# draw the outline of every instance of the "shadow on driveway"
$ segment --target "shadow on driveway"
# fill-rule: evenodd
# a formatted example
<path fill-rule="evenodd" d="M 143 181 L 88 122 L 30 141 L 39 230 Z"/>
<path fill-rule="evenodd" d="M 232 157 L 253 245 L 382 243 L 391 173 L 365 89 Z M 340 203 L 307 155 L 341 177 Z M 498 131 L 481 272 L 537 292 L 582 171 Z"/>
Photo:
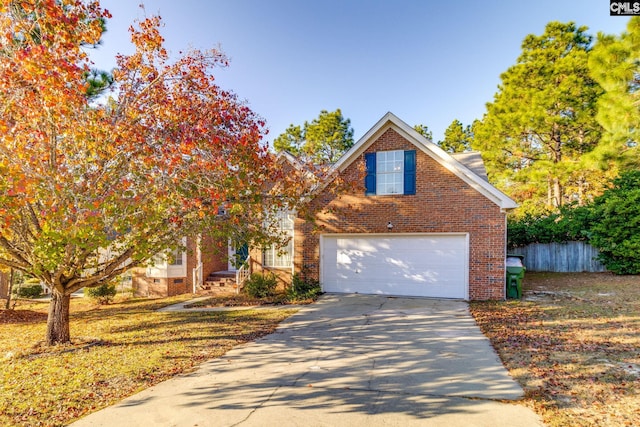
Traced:
<path fill-rule="evenodd" d="M 75 426 L 123 425 L 214 426 L 298 426 L 378 426 L 385 425 L 474 426 L 529 426 L 542 425 L 537 416 L 527 408 L 503 401 L 520 399 L 523 390 L 508 374 L 486 338 L 482 335 L 468 311 L 467 303 L 459 301 L 403 298 L 362 295 L 326 295 L 315 304 L 308 306 L 281 324 L 276 332 L 254 342 L 238 346 L 222 357 L 203 364 L 197 372 L 167 381 L 131 397 L 114 406 L 81 419 Z"/>

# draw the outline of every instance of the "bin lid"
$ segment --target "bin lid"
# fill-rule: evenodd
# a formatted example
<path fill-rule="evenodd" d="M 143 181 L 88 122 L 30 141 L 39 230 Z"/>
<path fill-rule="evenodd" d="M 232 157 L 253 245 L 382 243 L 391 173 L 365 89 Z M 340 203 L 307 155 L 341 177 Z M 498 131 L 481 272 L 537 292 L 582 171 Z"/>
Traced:
<path fill-rule="evenodd" d="M 515 255 L 508 255 L 506 259 L 506 266 L 509 267 L 524 267 L 523 262 L 523 256 Z"/>

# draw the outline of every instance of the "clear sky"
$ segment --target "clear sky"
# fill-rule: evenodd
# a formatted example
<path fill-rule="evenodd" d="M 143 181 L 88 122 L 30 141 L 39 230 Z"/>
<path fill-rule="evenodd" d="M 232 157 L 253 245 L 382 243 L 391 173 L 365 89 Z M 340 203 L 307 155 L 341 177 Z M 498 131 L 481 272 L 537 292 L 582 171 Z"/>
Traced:
<path fill-rule="evenodd" d="M 445 130 L 455 118 L 468 125 L 485 113 L 485 103 L 492 101 L 502 72 L 515 63 L 524 37 L 528 34 L 542 34 L 548 21 L 574 22 L 589 27 L 589 33 L 621 34 L 629 17 L 609 16 L 609 0 L 313 0 L 102 0 L 101 5 L 112 13 L 102 45 L 91 54 L 97 68 L 110 69 L 115 66 L 115 54 L 132 52 L 127 29 L 136 18 L 159 14 L 164 20 L 163 32 L 170 55 L 192 47 L 203 49 L 218 47 L 231 58 L 231 66 L 216 73 L 219 86 L 233 91 L 267 122 L 270 142 L 291 124 L 302 124 L 317 117 L 321 110 L 341 109 L 345 117 L 350 119 L 357 140 L 389 110 L 410 125 L 425 124 L 432 130 L 435 141 L 441 140 Z M 145 5 L 144 13 L 138 6 L 141 2 Z"/>

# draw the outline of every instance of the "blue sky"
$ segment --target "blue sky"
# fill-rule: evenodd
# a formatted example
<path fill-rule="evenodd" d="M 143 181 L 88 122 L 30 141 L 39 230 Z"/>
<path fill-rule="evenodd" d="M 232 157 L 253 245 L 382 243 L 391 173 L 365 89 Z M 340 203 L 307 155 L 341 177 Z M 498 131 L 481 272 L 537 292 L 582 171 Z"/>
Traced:
<path fill-rule="evenodd" d="M 442 139 L 445 130 L 455 118 L 468 125 L 485 113 L 485 104 L 493 99 L 502 72 L 515 63 L 524 37 L 528 34 L 542 34 L 546 23 L 554 20 L 588 26 L 590 33 L 620 34 L 625 28 L 629 17 L 609 16 L 609 0 L 543 0 L 529 1 L 495 0 L 314 0 L 102 0 L 101 5 L 112 13 L 102 45 L 91 54 L 97 68 L 110 69 L 115 66 L 115 54 L 132 52 L 127 29 L 136 18 L 159 14 L 164 20 L 163 35 L 172 56 L 191 47 L 203 49 L 218 47 L 231 58 L 231 67 L 217 71 L 216 77 L 220 86 L 233 91 L 267 122 L 269 133 L 266 139 L 270 142 L 292 124 L 301 124 L 317 117 L 321 110 L 341 109 L 345 117 L 350 119 L 357 140 L 389 110 L 410 125 L 425 124 L 433 131 L 435 141 Z M 144 2 L 145 13 L 137 6 Z"/>

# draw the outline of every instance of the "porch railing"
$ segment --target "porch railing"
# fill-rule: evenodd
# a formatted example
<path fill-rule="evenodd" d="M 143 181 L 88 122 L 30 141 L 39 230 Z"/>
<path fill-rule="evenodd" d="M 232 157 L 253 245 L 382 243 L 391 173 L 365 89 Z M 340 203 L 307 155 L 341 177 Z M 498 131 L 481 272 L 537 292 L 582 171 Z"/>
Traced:
<path fill-rule="evenodd" d="M 193 270 L 193 294 L 197 294 L 197 289 L 203 285 L 203 263 L 199 262 L 197 266 Z"/>
<path fill-rule="evenodd" d="M 250 258 L 246 258 L 248 259 L 243 263 L 241 267 L 236 270 L 236 293 L 238 294 L 241 288 L 244 284 L 251 274 L 251 265 Z"/>

